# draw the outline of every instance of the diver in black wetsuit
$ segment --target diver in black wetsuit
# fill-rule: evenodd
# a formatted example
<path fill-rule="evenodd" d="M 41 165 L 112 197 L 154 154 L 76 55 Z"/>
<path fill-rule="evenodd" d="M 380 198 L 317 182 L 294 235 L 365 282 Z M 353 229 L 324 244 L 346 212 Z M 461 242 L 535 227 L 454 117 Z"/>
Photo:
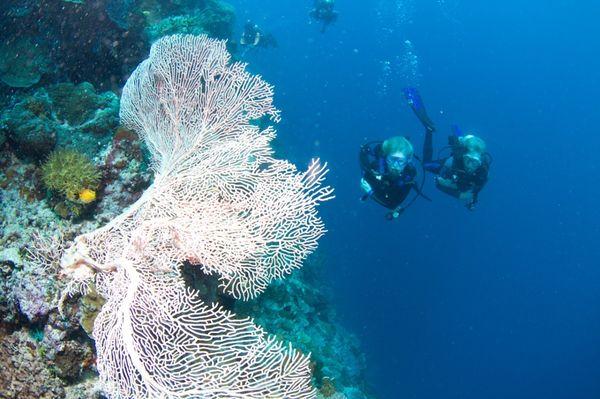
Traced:
<path fill-rule="evenodd" d="M 392 211 L 385 216 L 389 219 L 396 219 L 407 207 L 401 205 L 412 190 L 416 190 L 417 195 L 422 195 L 419 186 L 416 181 L 417 171 L 412 162 L 414 152 L 412 144 L 405 137 L 397 136 L 381 142 L 375 142 L 363 145 L 360 151 L 360 161 L 362 172 L 361 187 L 364 193 L 362 200 L 372 199 Z"/>
<path fill-rule="evenodd" d="M 473 135 L 462 135 L 455 126 L 454 134 L 449 137 L 449 147 L 451 151 L 449 156 L 433 160 L 433 134 L 435 127 L 428 115 L 417 90 L 413 88 L 408 88 L 403 90 L 405 96 L 410 106 L 425 128 L 425 139 L 423 153 L 423 163 L 425 170 L 434 173 L 436 187 L 441 191 L 463 201 L 469 210 L 473 210 L 478 200 L 479 194 L 488 180 L 488 175 L 492 157 L 486 152 L 486 143 L 480 138 Z"/>
<path fill-rule="evenodd" d="M 261 30 L 258 25 L 248 20 L 244 27 L 244 31 L 240 39 L 240 43 L 242 46 L 255 47 L 261 47 L 265 48 L 272 47 L 277 47 L 277 42 L 272 34 L 264 34 Z"/>
<path fill-rule="evenodd" d="M 338 13 L 334 9 L 334 0 L 315 0 L 314 4 L 314 8 L 310 11 L 309 16 L 316 20 L 323 22 L 321 32 L 323 33 L 329 24 L 333 23 L 338 17 Z"/>

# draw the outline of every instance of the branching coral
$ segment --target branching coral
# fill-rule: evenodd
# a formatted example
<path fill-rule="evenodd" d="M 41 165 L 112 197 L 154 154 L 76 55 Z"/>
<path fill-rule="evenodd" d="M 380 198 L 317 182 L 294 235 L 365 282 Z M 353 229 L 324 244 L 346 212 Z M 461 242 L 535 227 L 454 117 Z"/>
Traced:
<path fill-rule="evenodd" d="M 320 203 L 332 197 L 332 189 L 321 186 L 327 167 L 314 160 L 306 172 L 300 174 L 289 162 L 274 159 L 270 143 L 276 134 L 271 127 L 261 131 L 253 122 L 267 114 L 277 122 L 280 113 L 272 106 L 272 88 L 259 77 L 250 75 L 243 64 L 231 62 L 224 43 L 204 37 L 174 35 L 154 43 L 149 58 L 135 70 L 123 90 L 121 120 L 126 127 L 135 130 L 146 143 L 151 153 L 155 180 L 143 196 L 124 213 L 102 228 L 78 237 L 61 259 L 62 271 L 81 286 L 93 278 L 99 294 L 107 300 L 96 320 L 93 332 L 98 352 L 97 366 L 107 393 L 113 398 L 313 398 L 316 391 L 311 387 L 308 357 L 267 335 L 249 319 L 240 319 L 217 305 L 205 305 L 193 290 L 186 287 L 180 271 L 181 262 L 187 261 L 209 274 L 219 275 L 222 290 L 236 298 L 247 299 L 259 294 L 275 279 L 282 278 L 296 268 L 316 246 L 325 229 L 314 208 Z"/>

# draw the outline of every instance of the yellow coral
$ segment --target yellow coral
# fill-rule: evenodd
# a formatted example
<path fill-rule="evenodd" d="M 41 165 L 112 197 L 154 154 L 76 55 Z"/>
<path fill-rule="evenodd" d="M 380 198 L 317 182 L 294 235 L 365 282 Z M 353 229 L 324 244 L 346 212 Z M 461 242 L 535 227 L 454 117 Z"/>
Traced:
<path fill-rule="evenodd" d="M 79 201 L 83 203 L 84 204 L 88 204 L 96 200 L 96 192 L 93 190 L 89 189 L 85 189 L 81 190 L 79 194 Z"/>

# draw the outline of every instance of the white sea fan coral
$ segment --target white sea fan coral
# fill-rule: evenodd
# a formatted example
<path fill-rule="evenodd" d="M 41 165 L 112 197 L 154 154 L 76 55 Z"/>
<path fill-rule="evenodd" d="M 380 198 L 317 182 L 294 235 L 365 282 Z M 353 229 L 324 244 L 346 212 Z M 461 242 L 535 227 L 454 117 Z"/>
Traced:
<path fill-rule="evenodd" d="M 224 43 L 204 37 L 175 35 L 163 38 L 152 46 L 150 57 L 135 70 L 124 88 L 121 103 L 121 123 L 137 132 L 150 149 L 156 179 L 140 199 L 122 214 L 100 229 L 78 237 L 62 258 L 63 273 L 76 280 L 93 278 L 99 293 L 107 300 L 94 325 L 100 376 L 108 394 L 115 398 L 311 398 L 316 394 L 311 386 L 308 357 L 268 336 L 248 319 L 241 319 L 217 306 L 204 304 L 191 289 L 187 289 L 179 272 L 184 260 L 200 267 L 205 274 L 218 274 L 224 291 L 239 299 L 252 298 L 264 290 L 272 280 L 283 277 L 297 267 L 316 246 L 325 229 L 314 208 L 320 203 L 332 197 L 332 189 L 321 185 L 327 168 L 314 160 L 306 172 L 300 173 L 288 162 L 274 159 L 269 145 L 275 134 L 272 128 L 260 130 L 256 121 L 266 115 L 277 122 L 279 114 L 272 104 L 272 88 L 259 77 L 250 75 L 241 63 L 231 63 Z"/>

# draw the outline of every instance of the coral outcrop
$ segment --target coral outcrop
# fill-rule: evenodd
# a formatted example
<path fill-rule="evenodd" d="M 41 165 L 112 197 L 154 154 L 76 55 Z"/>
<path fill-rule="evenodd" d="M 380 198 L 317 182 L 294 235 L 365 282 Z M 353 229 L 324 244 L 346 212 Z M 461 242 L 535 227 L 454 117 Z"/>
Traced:
<path fill-rule="evenodd" d="M 275 282 L 263 295 L 249 302 L 239 301 L 235 303 L 234 309 L 237 314 L 250 316 L 269 333 L 274 334 L 284 340 L 292 341 L 303 353 L 312 353 L 313 375 L 314 382 L 326 397 L 336 392 L 343 394 L 350 398 L 360 399 L 367 398 L 367 388 L 358 382 L 365 381 L 366 362 L 356 337 L 339 325 L 328 294 L 322 287 L 319 269 L 324 266 L 324 259 L 316 254 L 307 260 L 307 266 L 296 273 L 284 282 Z"/>
<path fill-rule="evenodd" d="M 50 61 L 46 47 L 42 44 L 34 42 L 32 38 L 27 36 L 20 36 L 10 40 L 0 41 L 0 81 L 9 86 L 15 88 L 26 88 L 34 85 L 38 83 L 44 74 L 51 71 Z"/>
<path fill-rule="evenodd" d="M 150 41 L 154 41 L 163 36 L 177 33 L 184 34 L 206 34 L 212 37 L 222 39 L 227 39 L 231 37 L 235 16 L 233 7 L 226 3 L 214 0 L 206 0 L 201 2 L 184 2 L 178 7 L 164 8 L 166 7 L 155 8 L 155 12 L 149 12 L 147 16 L 148 20 L 146 31 Z"/>
<path fill-rule="evenodd" d="M 31 95 L 20 96 L 15 98 L 13 106 L 6 107 L 0 116 L 0 128 L 19 152 L 23 155 L 43 160 L 56 146 L 62 148 L 69 147 L 93 157 L 109 142 L 118 125 L 119 100 L 113 92 L 97 93 L 91 84 L 83 83 L 76 85 L 66 83 L 54 85 L 38 90 Z"/>

